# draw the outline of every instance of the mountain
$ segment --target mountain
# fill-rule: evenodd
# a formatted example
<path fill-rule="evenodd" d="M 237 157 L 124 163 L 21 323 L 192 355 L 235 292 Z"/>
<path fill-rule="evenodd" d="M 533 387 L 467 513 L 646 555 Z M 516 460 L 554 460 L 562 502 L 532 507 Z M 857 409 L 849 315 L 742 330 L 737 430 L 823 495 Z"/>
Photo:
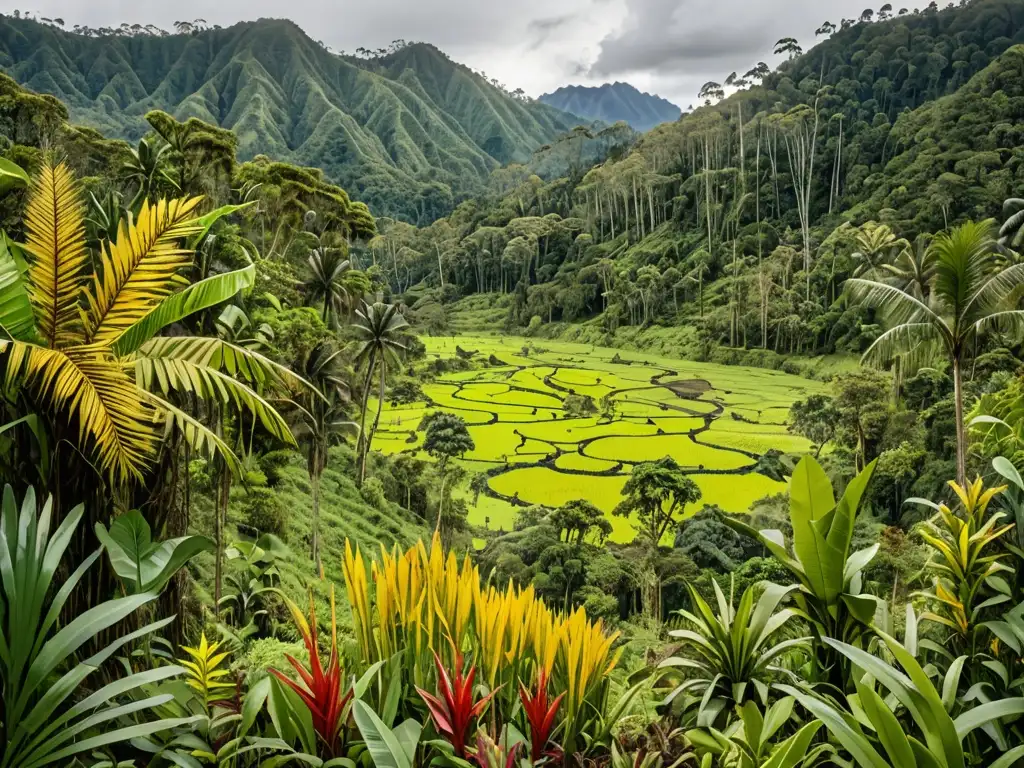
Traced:
<path fill-rule="evenodd" d="M 628 83 L 617 82 L 594 87 L 572 85 L 561 87 L 552 93 L 542 95 L 538 100 L 559 109 L 592 120 L 598 120 L 613 124 L 622 120 L 638 131 L 644 132 L 661 123 L 675 121 L 681 116 L 680 108 L 659 96 L 640 91 Z"/>
<path fill-rule="evenodd" d="M 407 218 L 414 221 L 429 220 L 450 209 L 454 202 L 480 190 L 491 170 L 505 163 L 528 160 L 534 149 L 575 126 L 578 119 L 545 104 L 521 100 L 497 88 L 428 44 L 412 44 L 372 59 L 334 55 L 289 21 L 265 19 L 187 34 L 85 36 L 34 21 L 0 16 L 0 67 L 19 82 L 36 91 L 57 96 L 68 106 L 72 122 L 99 129 L 107 135 L 136 141 L 150 130 L 143 116 L 158 108 L 181 120 L 194 117 L 235 131 L 241 160 L 263 153 L 281 160 L 322 168 L 330 178 L 370 205 L 375 214 Z"/>

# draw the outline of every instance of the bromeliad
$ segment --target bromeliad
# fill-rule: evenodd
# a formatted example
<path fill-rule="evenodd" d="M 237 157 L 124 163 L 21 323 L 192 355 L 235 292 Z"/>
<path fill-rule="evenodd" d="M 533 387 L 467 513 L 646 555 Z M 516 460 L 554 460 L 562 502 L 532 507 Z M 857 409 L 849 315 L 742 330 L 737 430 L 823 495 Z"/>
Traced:
<path fill-rule="evenodd" d="M 520 697 L 530 730 L 531 740 L 531 758 L 534 763 L 538 762 L 544 754 L 545 748 L 549 741 L 558 709 L 565 693 L 559 694 L 549 706 L 547 687 L 548 680 L 545 668 L 540 668 L 537 680 L 537 691 L 531 695 L 525 685 L 520 681 Z"/>
<path fill-rule="evenodd" d="M 312 594 L 310 594 L 309 623 L 296 604 L 284 598 L 309 654 L 310 666 L 308 670 L 291 655 L 285 656 L 301 679 L 300 684 L 277 669 L 270 670 L 279 680 L 296 692 L 310 710 L 314 729 L 333 756 L 338 752 L 340 733 L 353 697 L 353 690 L 342 693 L 344 675 L 339 663 L 334 593 L 332 588 L 331 595 L 332 640 L 330 655 L 326 665 L 322 664 L 319 654 L 317 624 Z"/>
<path fill-rule="evenodd" d="M 467 673 L 463 673 L 463 656 L 455 651 L 454 679 L 449 675 L 435 651 L 434 658 L 438 676 L 438 696 L 432 695 L 417 686 L 417 691 L 426 703 L 437 731 L 448 739 L 459 758 L 466 759 L 466 741 L 471 722 L 481 714 L 497 690 L 492 691 L 474 703 L 473 684 L 476 673 L 476 666 L 471 666 Z"/>

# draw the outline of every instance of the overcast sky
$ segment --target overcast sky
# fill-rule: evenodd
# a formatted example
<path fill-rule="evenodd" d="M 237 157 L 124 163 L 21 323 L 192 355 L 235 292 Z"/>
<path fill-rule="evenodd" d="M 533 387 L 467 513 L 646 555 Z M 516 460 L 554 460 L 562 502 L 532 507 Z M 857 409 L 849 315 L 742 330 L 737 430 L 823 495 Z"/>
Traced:
<path fill-rule="evenodd" d="M 117 26 L 123 21 L 171 27 L 175 20 L 200 18 L 224 26 L 261 17 L 287 17 L 336 50 L 381 47 L 395 39 L 431 42 L 461 62 L 535 96 L 566 84 L 597 84 L 618 79 L 663 96 L 686 108 L 704 81 L 722 79 L 733 70 L 744 71 L 763 59 L 774 66 L 773 43 L 782 36 L 796 36 L 807 48 L 814 43 L 814 30 L 826 19 L 838 23 L 843 16 L 858 17 L 868 0 L 510 0 L 367 0 L 173 0 L 28 0 L 17 6 L 42 16 L 63 17 L 68 25 Z"/>

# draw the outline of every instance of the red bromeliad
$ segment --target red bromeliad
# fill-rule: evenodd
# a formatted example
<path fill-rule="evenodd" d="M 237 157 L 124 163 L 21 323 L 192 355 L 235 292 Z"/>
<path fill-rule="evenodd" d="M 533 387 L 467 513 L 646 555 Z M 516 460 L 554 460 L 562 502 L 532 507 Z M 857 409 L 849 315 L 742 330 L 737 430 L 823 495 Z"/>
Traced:
<path fill-rule="evenodd" d="M 540 760 L 550 737 L 559 705 L 565 694 L 559 694 L 549 706 L 547 688 L 547 672 L 542 668 L 538 671 L 537 690 L 535 694 L 531 695 L 525 685 L 520 680 L 520 697 L 529 725 L 531 733 L 531 756 L 534 763 Z"/>
<path fill-rule="evenodd" d="M 331 755 L 337 754 L 343 715 L 353 697 L 352 689 L 342 695 L 343 672 L 339 664 L 334 606 L 334 596 L 332 591 L 331 599 L 332 615 L 332 643 L 330 655 L 326 665 L 322 665 L 319 655 L 317 625 L 314 603 L 310 593 L 310 623 L 292 601 L 286 601 L 309 654 L 310 666 L 308 670 L 297 660 L 286 653 L 287 659 L 301 679 L 302 685 L 274 668 L 269 671 L 296 692 L 310 710 L 314 729 L 326 745 Z"/>
<path fill-rule="evenodd" d="M 436 729 L 450 741 L 458 757 L 466 759 L 466 741 L 471 721 L 480 715 L 494 694 L 493 691 L 474 703 L 473 698 L 473 683 L 476 671 L 475 666 L 471 666 L 467 674 L 463 674 L 463 656 L 456 652 L 454 679 L 448 674 L 436 652 L 434 657 L 438 675 L 438 696 L 433 695 L 417 687 L 418 692 L 425 702 L 429 710 Z"/>

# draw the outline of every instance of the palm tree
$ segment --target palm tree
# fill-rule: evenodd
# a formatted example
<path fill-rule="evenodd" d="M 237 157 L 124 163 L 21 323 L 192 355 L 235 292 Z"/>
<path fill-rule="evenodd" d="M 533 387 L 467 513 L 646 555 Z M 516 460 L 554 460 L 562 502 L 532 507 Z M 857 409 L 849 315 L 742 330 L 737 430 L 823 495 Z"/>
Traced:
<path fill-rule="evenodd" d="M 851 255 L 856 263 L 852 277 L 872 279 L 877 279 L 894 258 L 894 253 L 900 253 L 910 248 L 909 242 L 902 238 L 897 238 L 890 227 L 884 224 L 876 224 L 869 222 L 858 232 L 856 239 L 858 250 Z"/>
<path fill-rule="evenodd" d="M 361 417 L 359 441 L 360 470 L 359 483 L 364 482 L 367 456 L 378 424 L 385 394 L 385 383 L 389 363 L 395 366 L 399 364 L 399 355 L 406 350 L 399 332 L 409 325 L 400 312 L 398 304 L 388 304 L 378 301 L 371 305 L 364 301 L 357 311 L 353 327 L 359 343 L 355 355 L 357 364 L 366 363 L 366 371 L 361 403 Z M 366 432 L 366 419 L 369 395 L 374 373 L 379 367 L 379 387 L 377 413 L 370 433 Z"/>
<path fill-rule="evenodd" d="M 328 342 L 321 342 L 308 353 L 301 364 L 304 379 L 312 384 L 316 389 L 305 388 L 293 397 L 298 417 L 294 430 L 297 439 L 305 448 L 311 488 L 312 512 L 311 556 L 314 562 L 319 562 L 319 530 L 320 482 L 327 465 L 330 446 L 339 442 L 344 435 L 358 426 L 347 419 L 346 409 L 349 399 L 349 390 L 341 364 L 340 351 Z"/>
<path fill-rule="evenodd" d="M 173 186 L 177 186 L 167 171 L 169 144 L 152 142 L 146 139 L 140 139 L 137 148 L 130 149 L 131 157 L 122 166 L 122 175 L 125 180 L 138 184 L 138 190 L 129 207 L 136 212 L 142 202 L 154 199 L 158 182 L 162 180 Z"/>
<path fill-rule="evenodd" d="M 913 297 L 923 301 L 927 301 L 936 271 L 936 266 L 933 254 L 929 247 L 930 239 L 923 236 L 918 238 L 914 247 L 905 249 L 899 254 L 893 264 L 884 266 L 885 271 L 891 273 L 902 289 Z"/>
<path fill-rule="evenodd" d="M 329 328 L 337 329 L 340 315 L 346 314 L 352 298 L 344 279 L 351 269 L 351 263 L 339 249 L 325 248 L 321 246 L 311 250 L 308 262 L 312 275 L 304 284 L 307 294 L 307 300 L 312 303 L 322 303 L 322 319 Z"/>
<path fill-rule="evenodd" d="M 897 356 L 912 360 L 942 354 L 951 362 L 953 372 L 956 418 L 958 483 L 965 483 L 967 438 L 963 410 L 962 366 L 969 350 L 984 332 L 994 326 L 1024 326 L 1024 310 L 1015 309 L 1016 290 L 1024 283 L 1024 263 L 998 270 L 993 221 L 969 222 L 935 238 L 930 250 L 936 266 L 934 282 L 927 302 L 896 286 L 873 280 L 854 278 L 846 281 L 853 298 L 882 311 L 890 328 L 879 337 L 865 353 L 865 359 L 885 363 Z"/>
<path fill-rule="evenodd" d="M 24 218 L 30 266 L 23 275 L 10 253 L 0 253 L 0 354 L 6 366 L 7 391 L 26 399 L 19 407 L 48 414 L 59 441 L 68 443 L 114 486 L 140 479 L 153 466 L 167 427 L 176 427 L 193 449 L 219 454 L 235 468 L 239 464 L 228 446 L 204 425 L 166 398 L 175 392 L 251 412 L 277 439 L 295 443 L 287 424 L 263 397 L 260 390 L 298 379 L 290 371 L 252 351 L 217 338 L 157 336 L 165 328 L 194 313 L 223 302 L 254 283 L 254 266 L 188 284 L 180 274 L 191 265 L 194 250 L 182 244 L 205 232 L 220 212 L 196 219 L 199 198 L 142 203 L 138 215 L 122 224 L 117 241 L 104 244 L 94 258 L 86 248 L 84 214 L 77 182 L 65 164 L 45 166 L 33 184 Z"/>

